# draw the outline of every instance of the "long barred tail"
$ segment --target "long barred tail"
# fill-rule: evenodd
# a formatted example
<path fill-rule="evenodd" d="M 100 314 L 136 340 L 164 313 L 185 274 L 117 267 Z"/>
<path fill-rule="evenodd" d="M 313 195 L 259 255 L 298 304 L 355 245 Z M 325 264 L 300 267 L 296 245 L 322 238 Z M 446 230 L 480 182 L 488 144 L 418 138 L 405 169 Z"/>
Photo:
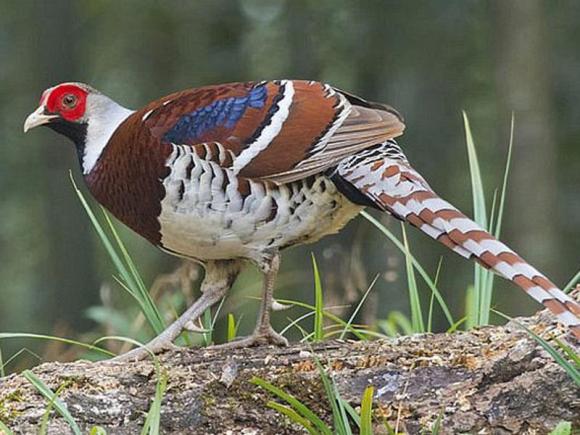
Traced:
<path fill-rule="evenodd" d="M 333 176 L 340 189 L 355 201 L 372 205 L 410 223 L 465 258 L 471 258 L 522 288 L 525 292 L 550 310 L 563 324 L 568 325 L 576 338 L 580 340 L 580 305 L 563 292 L 546 277 L 530 265 L 506 245 L 498 240 L 434 192 L 423 178 L 410 166 L 401 150 L 393 140 L 365 150 L 343 161 L 336 169 Z"/>

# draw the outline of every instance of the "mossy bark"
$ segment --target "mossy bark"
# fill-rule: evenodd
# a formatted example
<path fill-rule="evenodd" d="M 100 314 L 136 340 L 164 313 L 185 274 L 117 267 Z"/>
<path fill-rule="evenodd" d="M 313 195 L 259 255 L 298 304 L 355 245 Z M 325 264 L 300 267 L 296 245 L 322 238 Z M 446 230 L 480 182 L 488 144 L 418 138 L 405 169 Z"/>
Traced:
<path fill-rule="evenodd" d="M 363 391 L 368 384 L 375 386 L 374 421 L 375 433 L 387 433 L 386 423 L 404 433 L 430 433 L 434 422 L 441 416 L 441 433 L 547 433 L 563 419 L 580 428 L 580 391 L 563 369 L 520 327 L 509 323 L 506 327 L 488 327 L 468 332 L 449 334 L 428 334 L 368 342 L 332 341 L 310 347 L 296 344 L 286 348 L 267 347 L 229 351 L 205 349 L 187 349 L 161 354 L 159 360 L 169 380 L 161 409 L 162 433 L 172 434 L 235 433 L 303 433 L 300 428 L 267 406 L 273 396 L 248 381 L 254 376 L 264 378 L 297 397 L 331 425 L 330 408 L 312 355 L 313 351 L 334 379 L 342 396 L 354 406 L 358 405 Z M 66 382 L 60 397 L 85 433 L 98 424 L 112 434 L 139 434 L 155 391 L 157 373 L 152 362 L 110 364 L 80 361 L 71 363 L 44 363 L 33 370 L 53 391 Z M 48 402 L 19 374 L 0 379 L 0 419 L 17 433 L 36 433 Z M 542 313 L 520 321 L 539 334 L 547 337 L 563 332 L 552 323 L 551 315 Z M 63 418 L 53 412 L 49 424 L 49 434 L 72 433 Z"/>

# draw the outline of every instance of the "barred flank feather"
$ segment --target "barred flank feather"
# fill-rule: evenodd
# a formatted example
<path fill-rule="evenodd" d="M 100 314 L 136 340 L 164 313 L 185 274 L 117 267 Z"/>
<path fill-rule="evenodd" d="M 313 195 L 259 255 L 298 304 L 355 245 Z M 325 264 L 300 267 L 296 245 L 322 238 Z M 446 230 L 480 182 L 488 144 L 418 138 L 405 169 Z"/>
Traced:
<path fill-rule="evenodd" d="M 354 186 L 367 197 L 373 201 L 377 208 L 390 212 L 396 217 L 408 222 L 464 257 L 471 258 L 522 288 L 526 293 L 545 306 L 564 324 L 569 326 L 576 338 L 580 339 L 580 305 L 559 289 L 548 279 L 503 243 L 499 241 L 473 221 L 435 193 L 426 182 L 410 165 L 394 141 L 388 141 L 382 144 L 364 151 L 342 162 L 337 169 L 337 174 Z"/>

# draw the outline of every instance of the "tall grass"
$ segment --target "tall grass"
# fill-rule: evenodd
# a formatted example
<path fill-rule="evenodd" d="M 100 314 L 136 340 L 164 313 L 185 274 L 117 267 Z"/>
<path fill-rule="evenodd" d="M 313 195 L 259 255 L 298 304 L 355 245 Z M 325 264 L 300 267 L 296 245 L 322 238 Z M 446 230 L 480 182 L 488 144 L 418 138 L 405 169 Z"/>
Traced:
<path fill-rule="evenodd" d="M 560 341 L 556 341 L 563 351 L 564 356 L 547 341 L 518 321 L 496 310 L 492 311 L 505 319 L 513 322 L 528 333 L 567 373 L 576 385 L 580 387 L 580 360 L 575 351 L 574 351 Z M 566 359 L 566 355 L 573 361 L 571 362 Z"/>
<path fill-rule="evenodd" d="M 495 215 L 497 191 L 494 195 L 494 199 L 492 203 L 492 211 L 488 221 L 486 202 L 481 171 L 475 144 L 467 114 L 463 111 L 463 117 L 471 180 L 474 221 L 497 238 L 500 236 L 505 204 L 507 185 L 512 153 L 514 132 L 514 117 L 512 113 L 510 128 L 510 135 L 507 159 L 504 171 L 503 181 L 496 214 Z M 474 268 L 474 280 L 473 285 L 468 286 L 466 311 L 467 315 L 466 326 L 470 328 L 476 326 L 489 324 L 490 313 L 493 294 L 494 273 L 475 263 Z"/>
<path fill-rule="evenodd" d="M 479 162 L 467 114 L 463 111 L 463 117 L 471 178 L 474 221 L 484 228 L 488 228 L 485 196 Z M 489 313 L 484 311 L 483 307 L 486 305 L 487 300 L 491 300 L 491 292 L 488 292 L 489 288 L 487 282 L 491 277 L 489 271 L 477 264 L 474 267 L 474 280 L 470 302 L 474 305 L 469 311 L 467 323 L 468 327 L 480 325 L 488 323 L 489 319 Z"/>
<path fill-rule="evenodd" d="M 102 207 L 101 209 L 109 230 L 115 243 L 111 239 L 95 215 L 80 189 L 77 186 L 71 172 L 70 178 L 76 193 L 101 241 L 119 274 L 115 278 L 122 288 L 126 290 L 133 298 L 136 301 L 152 329 L 158 334 L 162 332 L 166 326 L 158 308 L 152 299 L 133 261 L 118 234 L 106 211 Z"/>
<path fill-rule="evenodd" d="M 410 249 L 404 224 L 402 222 L 401 225 L 402 233 L 405 250 L 405 262 L 408 285 L 409 301 L 411 316 L 411 323 L 414 332 L 420 333 L 425 332 L 425 329 L 423 319 L 423 313 L 422 311 L 418 288 L 415 275 L 415 270 L 412 262 Z"/>
<path fill-rule="evenodd" d="M 360 214 L 383 233 L 395 246 L 398 250 L 402 252 L 408 260 L 412 263 L 413 267 L 419 274 L 432 293 L 435 299 L 438 303 L 446 319 L 450 326 L 454 326 L 455 322 L 445 301 L 434 282 L 417 259 L 412 254 L 405 246 L 392 232 L 366 211 L 362 211 Z"/>
<path fill-rule="evenodd" d="M 0 435 L 13 435 L 13 433 L 0 419 Z"/>
<path fill-rule="evenodd" d="M 567 293 L 571 291 L 579 282 L 580 284 L 580 271 L 578 271 L 568 283 L 564 286 L 563 291 Z"/>
<path fill-rule="evenodd" d="M 323 310 L 324 312 L 323 299 L 323 292 L 320 275 L 317 264 L 314 254 L 312 254 L 312 263 L 314 275 L 315 295 L 315 304 L 314 327 L 314 333 L 313 337 L 314 341 L 320 341 L 324 339 L 324 317 Z"/>
<path fill-rule="evenodd" d="M 315 435 L 352 435 L 356 433 L 363 435 L 372 435 L 372 412 L 374 389 L 371 385 L 364 390 L 361 400 L 360 414 L 355 410 L 341 395 L 334 380 L 329 376 L 316 356 L 313 359 L 317 367 L 327 400 L 331 410 L 333 423 L 331 427 L 310 408 L 295 397 L 265 380 L 258 377 L 252 378 L 250 382 L 264 389 L 286 404 L 282 404 L 272 401 L 267 401 L 267 406 L 286 416 L 290 421 L 300 426 L 310 434 Z"/>
<path fill-rule="evenodd" d="M 161 406 L 167 387 L 168 379 L 168 375 L 160 365 L 157 358 L 153 358 L 158 379 L 156 385 L 155 394 L 145 420 L 141 433 L 141 435 L 156 435 L 160 434 L 161 418 Z"/>
<path fill-rule="evenodd" d="M 79 347 L 89 351 L 94 351 L 105 356 L 115 356 L 112 352 L 97 346 L 94 344 L 89 344 L 81 342 L 76 340 L 55 336 L 45 335 L 41 334 L 25 333 L 0 333 L 0 339 L 12 339 L 16 338 L 23 339 L 36 339 L 59 342 Z"/>
<path fill-rule="evenodd" d="M 573 435 L 572 430 L 572 425 L 571 423 L 566 421 L 561 421 L 563 422 L 558 423 L 556 427 L 551 431 L 549 435 Z M 577 435 L 577 432 L 575 432 L 575 435 Z"/>
<path fill-rule="evenodd" d="M 373 289 L 380 275 L 377 274 L 365 292 L 354 310 L 351 315 L 349 319 L 343 327 L 339 339 L 343 340 L 351 328 L 354 320 L 360 309 L 365 302 L 372 289 Z"/>
<path fill-rule="evenodd" d="M 369 330 L 358 328 L 351 324 L 350 324 L 328 310 L 330 309 L 321 308 L 323 309 L 318 311 L 322 317 L 331 321 L 342 328 L 341 330 L 346 329 L 348 333 L 350 333 L 360 340 L 366 340 Z M 281 332 L 285 333 L 293 327 L 304 330 L 304 328 L 299 327 L 298 323 L 299 321 L 309 317 L 316 316 L 317 308 L 313 305 L 299 301 L 286 299 L 278 299 L 278 302 L 306 309 L 308 313 L 296 319 L 290 321 L 290 324 L 285 327 Z M 314 331 L 303 334 L 303 341 L 311 340 L 314 335 Z M 328 338 L 328 334 L 324 334 L 324 338 Z"/>
<path fill-rule="evenodd" d="M 75 435 L 81 435 L 82 433 L 79 427 L 62 401 L 58 398 L 58 394 L 54 393 L 45 383 L 32 372 L 26 369 L 22 374 L 40 394 L 46 398 L 49 402 L 48 407 L 50 412 L 50 408 L 54 407 L 59 414 L 64 418 Z M 59 389 L 59 393 L 63 390 Z"/>

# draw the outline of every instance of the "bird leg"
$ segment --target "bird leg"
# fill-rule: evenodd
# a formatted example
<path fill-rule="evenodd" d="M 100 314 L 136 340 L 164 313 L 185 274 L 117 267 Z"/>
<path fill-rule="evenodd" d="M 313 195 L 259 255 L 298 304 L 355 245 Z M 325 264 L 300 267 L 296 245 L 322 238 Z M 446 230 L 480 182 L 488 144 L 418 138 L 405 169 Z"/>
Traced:
<path fill-rule="evenodd" d="M 205 277 L 201 287 L 202 295 L 177 319 L 168 327 L 150 342 L 139 348 L 134 349 L 124 354 L 118 356 L 107 361 L 116 362 L 123 362 L 133 360 L 142 360 L 154 354 L 167 350 L 177 348 L 172 342 L 182 333 L 188 323 L 196 321 L 208 309 L 224 297 L 240 271 L 240 264 L 236 261 L 214 261 L 205 264 L 206 272 Z"/>
<path fill-rule="evenodd" d="M 263 294 L 257 323 L 253 334 L 250 336 L 211 347 L 222 349 L 229 349 L 247 347 L 271 344 L 282 346 L 288 346 L 288 340 L 272 328 L 270 321 L 270 317 L 273 301 L 273 296 L 275 280 L 278 273 L 280 262 L 280 255 L 276 252 L 269 261 L 262 265 L 260 267 L 264 275 Z"/>

